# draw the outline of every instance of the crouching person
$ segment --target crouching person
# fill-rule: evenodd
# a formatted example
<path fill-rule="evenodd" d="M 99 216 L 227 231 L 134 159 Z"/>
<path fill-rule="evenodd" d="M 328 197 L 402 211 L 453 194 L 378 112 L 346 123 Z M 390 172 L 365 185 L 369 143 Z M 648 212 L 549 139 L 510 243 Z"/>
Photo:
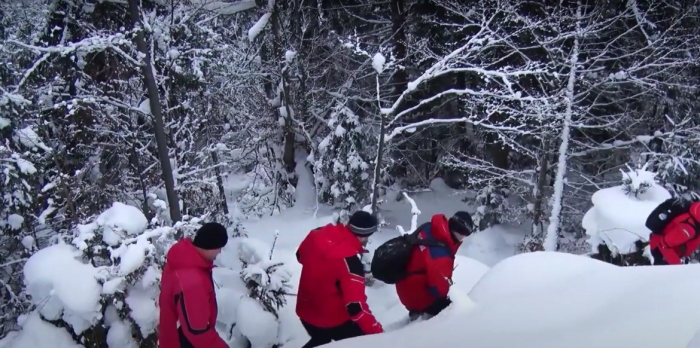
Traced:
<path fill-rule="evenodd" d="M 396 283 L 396 291 L 401 302 L 409 312 L 410 319 L 414 320 L 420 317 L 429 318 L 435 316 L 452 303 L 447 294 L 451 285 L 454 266 L 454 258 L 464 238 L 472 234 L 473 228 L 473 222 L 469 213 L 460 211 L 448 220 L 443 214 L 434 215 L 429 223 L 425 223 L 419 227 L 417 237 L 421 240 L 433 243 L 429 245 L 418 245 L 413 249 L 406 270 L 407 276 Z"/>
<path fill-rule="evenodd" d="M 296 312 L 311 339 L 302 348 L 310 348 L 353 337 L 384 332 L 382 327 L 367 306 L 365 291 L 365 271 L 359 255 L 363 252 L 368 239 L 378 228 L 377 219 L 365 211 L 358 211 L 352 215 L 347 225 L 341 224 L 330 224 L 311 231 L 299 246 L 296 256 L 302 267 L 297 298 Z"/>
<path fill-rule="evenodd" d="M 682 259 L 690 256 L 700 248 L 700 202 L 681 202 L 674 198 L 671 198 L 660 204 L 650 215 L 647 220 L 646 225 L 651 231 L 649 242 L 649 247 L 654 260 L 654 265 L 677 265 L 682 263 Z"/>

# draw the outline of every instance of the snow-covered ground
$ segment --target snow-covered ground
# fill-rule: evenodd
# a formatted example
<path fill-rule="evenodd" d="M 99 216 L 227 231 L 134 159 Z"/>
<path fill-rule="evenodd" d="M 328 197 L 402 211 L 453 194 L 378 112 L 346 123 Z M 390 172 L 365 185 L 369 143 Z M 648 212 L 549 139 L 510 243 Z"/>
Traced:
<path fill-rule="evenodd" d="M 700 302 L 694 294 L 700 282 L 700 266 L 654 267 L 631 267 L 621 268 L 581 256 L 559 253 L 539 252 L 518 255 L 505 260 L 489 270 L 471 290 L 456 284 L 452 292 L 466 293 L 472 301 L 460 301 L 436 318 L 393 332 L 332 343 L 327 347 L 340 348 L 351 347 L 378 348 L 397 346 L 408 348 L 438 347 L 442 346 L 480 348 L 608 348 L 623 347 L 646 348 L 694 348 L 699 346 L 689 344 L 700 327 L 697 314 L 700 310 Z"/>
<path fill-rule="evenodd" d="M 475 348 L 615 348 L 619 347 L 650 348 L 700 348 L 700 322 L 697 318 L 700 302 L 694 292 L 700 285 L 700 265 L 665 267 L 617 267 L 583 256 L 550 252 L 515 255 L 515 246 L 523 240 L 523 230 L 515 226 L 498 226 L 467 237 L 457 256 L 454 283 L 450 291 L 454 304 L 434 319 L 407 324 L 407 311 L 400 305 L 393 286 L 377 282 L 367 287 L 369 305 L 387 333 L 332 343 L 330 347 L 373 347 L 400 346 L 406 348 L 420 348 L 445 345 Z M 309 339 L 294 312 L 300 269 L 294 254 L 298 245 L 310 230 L 334 221 L 333 212 L 327 207 L 317 208 L 307 193 L 313 189 L 310 173 L 300 164 L 297 169 L 299 180 L 297 205 L 276 215 L 243 222 L 249 237 L 232 239 L 217 260 L 214 275 L 219 306 L 218 330 L 232 348 L 245 347 L 241 335 L 246 336 L 255 347 L 269 347 L 272 340 L 286 348 L 299 348 Z M 282 262 L 282 276 L 289 274 L 287 303 L 279 312 L 279 324 L 253 300 L 245 296 L 247 291 L 239 275 L 246 272 L 241 261 L 254 259 L 260 265 Z M 47 298 L 40 311 L 45 316 L 69 316 L 74 326 L 85 323 L 99 313 L 94 306 L 83 308 L 71 302 L 70 289 L 39 265 L 40 258 L 32 257 L 25 268 L 35 296 Z M 66 331 L 42 321 L 37 312 L 20 318 L 21 331 L 12 333 L 0 341 L 0 348 L 80 348 Z M 474 211 L 462 198 L 435 181 L 432 191 L 410 194 L 420 212 L 416 224 L 428 221 L 433 214 L 442 213 L 449 216 L 459 210 Z M 90 279 L 81 289 L 98 286 L 94 293 L 126 290 L 130 296 L 142 292 L 143 303 L 153 310 L 153 294 L 138 287 L 155 283 L 156 275 L 146 272 L 139 281 L 125 288 L 118 281 L 127 271 L 117 272 L 125 267 L 133 271 L 135 262 L 127 262 L 102 277 L 108 280 L 104 285 L 95 285 L 96 270 L 85 264 L 83 275 L 76 273 L 74 281 Z M 370 253 L 384 241 L 398 235 L 397 225 L 410 229 L 413 209 L 408 199 L 396 200 L 394 196 L 380 207 L 387 226 L 372 237 L 368 246 Z M 69 264 L 79 263 L 70 255 L 77 255 L 96 227 L 108 231 L 119 223 L 105 221 L 117 215 L 106 213 L 92 225 L 81 225 L 82 237 L 72 241 L 76 248 L 66 244 L 45 249 L 39 254 Z M 111 348 L 136 348 L 127 333 L 130 329 L 122 320 L 115 320 L 109 310 L 105 314 L 109 327 L 107 340 Z M 584 223 L 592 236 L 605 223 L 616 225 L 615 221 L 594 216 L 598 210 L 607 211 L 605 204 L 615 201 L 598 199 L 617 187 L 593 197 L 594 207 Z M 117 249 L 122 251 L 150 249 L 142 237 L 120 240 L 115 234 L 107 233 L 102 236 L 114 243 L 129 243 Z M 145 229 L 144 221 L 128 219 L 122 229 L 135 231 Z M 140 310 L 147 325 L 138 324 L 151 330 L 157 314 Z M 159 228 L 143 233 L 163 237 L 171 234 L 168 229 Z M 125 207 L 115 204 L 115 212 L 129 212 Z M 32 266 L 45 273 L 32 271 Z M 80 266 L 68 267 L 80 271 Z M 647 218 L 641 214 L 637 220 Z"/>

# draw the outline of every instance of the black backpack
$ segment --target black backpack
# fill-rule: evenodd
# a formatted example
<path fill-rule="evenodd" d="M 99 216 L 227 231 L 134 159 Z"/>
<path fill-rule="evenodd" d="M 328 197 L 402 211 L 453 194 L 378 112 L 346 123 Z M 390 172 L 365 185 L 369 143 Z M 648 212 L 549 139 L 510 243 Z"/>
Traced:
<path fill-rule="evenodd" d="M 662 234 L 664 228 L 675 218 L 682 214 L 688 213 L 690 208 L 691 202 L 677 198 L 670 198 L 660 204 L 651 212 L 647 218 L 645 225 L 653 234 Z"/>
<path fill-rule="evenodd" d="M 373 277 L 387 284 L 395 284 L 416 272 L 407 272 L 407 266 L 410 261 L 412 252 L 416 246 L 435 246 L 447 248 L 447 245 L 433 240 L 420 239 L 419 235 L 423 228 L 419 228 L 411 234 L 402 235 L 389 240 L 381 245 L 375 250 L 371 264 L 371 272 Z"/>

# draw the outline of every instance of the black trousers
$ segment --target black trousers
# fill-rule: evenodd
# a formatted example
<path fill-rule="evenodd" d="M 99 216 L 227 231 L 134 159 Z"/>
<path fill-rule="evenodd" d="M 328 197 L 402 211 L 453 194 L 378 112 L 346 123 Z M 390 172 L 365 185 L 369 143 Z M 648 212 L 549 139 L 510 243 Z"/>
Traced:
<path fill-rule="evenodd" d="M 447 297 L 445 298 L 437 299 L 430 305 L 421 311 L 409 311 L 409 319 L 414 320 L 423 315 L 427 315 L 429 317 L 433 317 L 437 315 L 446 308 L 453 302 Z"/>
<path fill-rule="evenodd" d="M 661 253 L 658 249 L 653 249 L 652 248 L 651 253 L 654 259 L 654 261 L 653 265 L 668 265 L 668 264 L 665 260 L 665 259 Z"/>
<path fill-rule="evenodd" d="M 330 343 L 333 341 L 337 341 L 345 339 L 364 335 L 364 333 L 356 323 L 349 321 L 339 326 L 331 328 L 319 328 L 302 321 L 303 326 L 311 338 L 302 348 L 309 348 L 316 347 Z"/>

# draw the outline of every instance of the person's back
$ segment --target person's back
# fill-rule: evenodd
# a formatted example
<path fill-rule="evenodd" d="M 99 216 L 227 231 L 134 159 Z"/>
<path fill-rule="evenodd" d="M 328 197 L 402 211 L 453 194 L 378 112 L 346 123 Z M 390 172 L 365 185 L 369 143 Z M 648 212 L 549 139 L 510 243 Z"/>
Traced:
<path fill-rule="evenodd" d="M 213 261 L 227 242 L 227 234 L 225 228 L 218 224 L 210 223 L 204 225 L 197 233 L 194 242 L 187 239 L 180 240 L 169 249 L 161 279 L 161 285 L 159 298 L 160 318 L 158 328 L 158 343 L 160 348 L 228 348 L 228 346 L 218 334 L 215 329 L 217 314 L 217 306 L 212 277 Z"/>
<path fill-rule="evenodd" d="M 661 233 L 655 233 L 650 236 L 649 244 L 655 265 L 671 264 L 669 265 L 681 264 L 681 259 L 689 256 L 700 248 L 700 202 L 695 202 L 689 206 L 688 211 L 673 218 L 663 229 Z"/>
<path fill-rule="evenodd" d="M 330 224 L 312 231 L 301 243 L 297 252 L 297 257 L 302 266 L 297 298 L 296 312 L 312 339 L 304 347 L 308 348 L 359 335 L 378 333 L 384 331 L 370 311 L 366 302 L 364 278 L 364 268 L 358 255 L 363 251 L 361 238 L 366 238 L 376 230 L 376 218 L 367 226 L 360 226 L 356 229 L 340 224 L 334 225 Z"/>
<path fill-rule="evenodd" d="M 444 246 L 419 246 L 414 249 L 407 267 L 408 276 L 396 283 L 396 291 L 401 302 L 409 312 L 412 318 L 422 315 L 435 316 L 451 303 L 448 296 L 450 285 L 451 287 L 455 256 L 464 238 L 472 233 L 472 220 L 467 212 L 459 212 L 449 220 L 442 214 L 434 215 L 429 223 L 425 223 L 419 227 L 421 239 L 436 241 Z"/>

